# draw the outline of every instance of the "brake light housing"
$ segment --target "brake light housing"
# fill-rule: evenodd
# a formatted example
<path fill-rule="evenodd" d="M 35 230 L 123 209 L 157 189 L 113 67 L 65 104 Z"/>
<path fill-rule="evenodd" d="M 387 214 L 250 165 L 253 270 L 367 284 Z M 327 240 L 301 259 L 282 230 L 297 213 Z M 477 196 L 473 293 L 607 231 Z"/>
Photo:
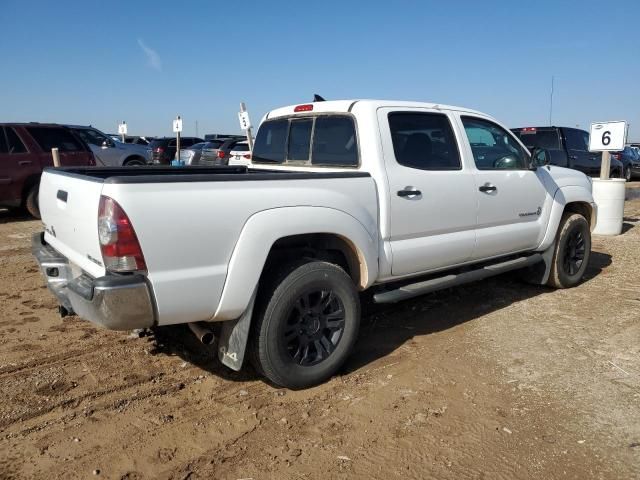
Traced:
<path fill-rule="evenodd" d="M 120 205 L 110 197 L 102 195 L 100 199 L 98 218 L 98 234 L 104 266 L 108 271 L 117 272 L 125 272 L 146 271 L 146 264 L 141 247 L 131 221 Z"/>
<path fill-rule="evenodd" d="M 302 105 L 299 105 L 294 108 L 294 113 L 300 112 L 304 112 L 313 111 L 313 104 L 306 104 Z"/>
<path fill-rule="evenodd" d="M 224 151 L 220 150 L 218 150 L 216 154 L 217 158 L 224 159 L 226 155 Z"/>

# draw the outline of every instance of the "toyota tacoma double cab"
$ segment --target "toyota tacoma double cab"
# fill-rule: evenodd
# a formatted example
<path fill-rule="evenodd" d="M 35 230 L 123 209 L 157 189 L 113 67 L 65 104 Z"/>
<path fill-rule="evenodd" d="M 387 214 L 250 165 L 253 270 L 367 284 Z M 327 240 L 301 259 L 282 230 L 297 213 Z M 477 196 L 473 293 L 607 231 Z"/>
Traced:
<path fill-rule="evenodd" d="M 223 364 L 238 371 L 247 357 L 271 383 L 296 389 L 318 384 L 337 372 L 354 347 L 360 323 L 360 292 L 371 290 L 374 303 L 391 303 L 516 269 L 524 269 L 529 281 L 564 289 L 580 283 L 590 258 L 591 234 L 597 215 L 590 178 L 579 172 L 549 164 L 546 150 L 529 151 L 509 129 L 491 117 L 470 109 L 418 102 L 351 100 L 318 102 L 275 109 L 264 116 L 257 132 L 251 166 L 194 167 L 187 169 L 66 168 L 46 169 L 40 184 L 40 205 L 45 232 L 33 236 L 33 251 L 63 314 L 74 314 L 108 328 L 121 330 L 187 323 L 204 343 L 218 341 L 218 356 Z"/>

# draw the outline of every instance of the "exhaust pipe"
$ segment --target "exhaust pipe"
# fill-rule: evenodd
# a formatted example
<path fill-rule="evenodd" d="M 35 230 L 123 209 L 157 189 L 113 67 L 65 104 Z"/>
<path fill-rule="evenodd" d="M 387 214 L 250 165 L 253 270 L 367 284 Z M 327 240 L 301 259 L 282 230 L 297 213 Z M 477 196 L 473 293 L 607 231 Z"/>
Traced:
<path fill-rule="evenodd" d="M 215 335 L 212 329 L 204 322 L 195 322 L 193 323 L 188 323 L 189 327 L 194 334 L 200 341 L 202 343 L 206 345 L 210 345 L 214 343 L 215 339 Z"/>

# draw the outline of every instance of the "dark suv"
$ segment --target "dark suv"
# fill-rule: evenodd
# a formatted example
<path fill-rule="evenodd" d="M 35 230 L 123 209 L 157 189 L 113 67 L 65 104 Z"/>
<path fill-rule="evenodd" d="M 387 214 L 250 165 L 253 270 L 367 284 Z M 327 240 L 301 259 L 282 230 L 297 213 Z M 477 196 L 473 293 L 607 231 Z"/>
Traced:
<path fill-rule="evenodd" d="M 569 127 L 532 127 L 516 128 L 512 130 L 530 151 L 536 147 L 545 149 L 549 152 L 550 164 L 578 170 L 589 176 L 596 177 L 600 175 L 602 154 L 598 152 L 592 152 L 588 151 L 589 139 L 589 133 L 583 130 Z M 611 178 L 620 178 L 622 174 L 622 163 L 612 158 L 610 174 Z"/>
<path fill-rule="evenodd" d="M 53 165 L 51 148 L 58 147 L 61 166 L 92 166 L 96 164 L 94 156 L 87 144 L 69 129 L 61 125 L 32 123 L 26 124 L 8 124 L 0 124 L 0 194 L 0 207 L 23 207 L 34 217 L 39 218 L 38 196 L 39 182 L 43 168 Z"/>
<path fill-rule="evenodd" d="M 175 159 L 177 146 L 175 137 L 163 137 L 152 140 L 149 146 L 152 150 L 152 160 L 153 164 L 168 164 Z M 203 139 L 196 137 L 181 137 L 180 144 L 181 149 L 190 147 L 197 143 L 204 142 Z"/>

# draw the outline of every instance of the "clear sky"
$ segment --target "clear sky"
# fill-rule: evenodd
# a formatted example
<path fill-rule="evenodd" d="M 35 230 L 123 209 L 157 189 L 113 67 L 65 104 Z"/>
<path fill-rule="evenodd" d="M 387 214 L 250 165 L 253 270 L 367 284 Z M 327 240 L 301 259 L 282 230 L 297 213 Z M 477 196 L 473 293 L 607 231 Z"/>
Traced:
<path fill-rule="evenodd" d="M 197 119 L 200 133 L 238 133 L 238 102 L 245 101 L 255 124 L 269 108 L 309 101 L 316 92 L 328 99 L 371 98 L 429 101 L 465 106 L 490 113 L 511 127 L 548 124 L 550 83 L 555 75 L 553 124 L 587 128 L 592 121 L 624 119 L 631 123 L 630 140 L 640 141 L 640 1 L 431 1 L 325 0 L 321 2 L 264 0 L 227 2 L 205 1 L 70 1 L 0 0 L 0 44 L 3 60 L 0 66 L 0 121 L 45 121 L 93 125 L 107 132 L 116 131 L 119 120 L 127 120 L 130 134 L 171 135 L 171 121 L 178 112 L 184 117 L 185 135 L 194 135 Z"/>

